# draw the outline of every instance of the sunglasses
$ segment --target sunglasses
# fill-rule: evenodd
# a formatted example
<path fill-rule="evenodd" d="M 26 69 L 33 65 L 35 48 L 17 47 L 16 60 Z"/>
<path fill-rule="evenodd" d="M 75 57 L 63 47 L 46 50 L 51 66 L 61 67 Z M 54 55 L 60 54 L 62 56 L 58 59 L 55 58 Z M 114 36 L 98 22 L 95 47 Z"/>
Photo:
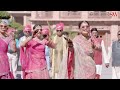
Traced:
<path fill-rule="evenodd" d="M 62 32 L 62 30 L 57 30 L 57 32 Z"/>
<path fill-rule="evenodd" d="M 38 30 L 42 31 L 42 29 L 36 29 L 36 31 L 40 31 Z"/>
<path fill-rule="evenodd" d="M 24 32 L 30 33 L 30 31 L 26 31 Z"/>
<path fill-rule="evenodd" d="M 42 31 L 42 29 L 34 29 L 36 30 L 35 33 L 38 33 L 39 30 Z"/>
<path fill-rule="evenodd" d="M 6 28 L 8 27 L 4 25 L 0 25 L 0 27 L 5 28 Z"/>

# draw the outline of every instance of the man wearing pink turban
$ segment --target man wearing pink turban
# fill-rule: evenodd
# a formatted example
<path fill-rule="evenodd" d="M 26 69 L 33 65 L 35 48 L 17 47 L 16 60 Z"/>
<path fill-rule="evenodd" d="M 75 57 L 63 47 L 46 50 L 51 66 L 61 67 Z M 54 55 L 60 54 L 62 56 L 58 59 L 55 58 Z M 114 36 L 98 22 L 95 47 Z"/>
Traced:
<path fill-rule="evenodd" d="M 29 38 L 32 28 L 31 30 L 31 25 L 26 25 L 23 30 L 24 36 L 19 39 L 19 43 L 20 45 L 22 41 L 23 43 L 24 39 L 25 41 L 28 36 Z M 19 45 L 19 47 L 20 47 L 20 46 Z"/>
<path fill-rule="evenodd" d="M 67 43 L 65 39 L 64 38 L 63 34 L 64 24 L 62 23 L 60 23 L 56 25 L 56 34 L 53 39 L 54 43 L 58 44 L 56 45 L 56 49 L 53 49 L 51 53 L 52 55 L 51 54 L 52 62 L 52 77 L 53 79 L 57 79 L 58 74 L 59 70 L 60 64 L 64 55 L 67 50 L 67 46 L 66 48 Z"/>
<path fill-rule="evenodd" d="M 49 72 L 49 75 L 51 70 L 50 59 L 50 49 L 46 44 L 45 48 L 45 52 L 47 64 L 47 68 Z M 48 40 L 49 38 L 49 29 L 47 28 L 43 28 L 42 32 L 43 38 Z"/>
<path fill-rule="evenodd" d="M 19 49 L 20 47 L 22 42 L 24 42 L 27 38 L 28 37 L 30 36 L 32 30 L 31 25 L 26 25 L 23 30 L 24 36 L 19 39 Z M 21 78 L 23 78 L 23 73 L 21 73 Z M 20 57 L 19 60 L 20 61 Z M 24 48 L 25 50 L 25 47 Z M 21 50 L 20 51 L 21 53 Z M 19 62 L 19 63 L 20 63 L 21 62 Z"/>

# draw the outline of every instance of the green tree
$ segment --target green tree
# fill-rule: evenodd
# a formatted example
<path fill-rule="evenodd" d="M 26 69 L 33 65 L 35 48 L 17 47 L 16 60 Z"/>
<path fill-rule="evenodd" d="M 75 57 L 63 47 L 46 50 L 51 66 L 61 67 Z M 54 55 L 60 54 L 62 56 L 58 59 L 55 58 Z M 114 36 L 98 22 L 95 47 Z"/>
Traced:
<path fill-rule="evenodd" d="M 0 11 L 0 19 L 9 19 L 11 17 L 9 13 L 6 11 Z"/>
<path fill-rule="evenodd" d="M 14 21 L 13 21 L 11 22 L 10 22 L 9 26 L 18 30 L 23 30 L 23 25 L 21 25 L 21 24 Z"/>
<path fill-rule="evenodd" d="M 17 30 L 15 37 L 17 38 L 22 31 L 23 29 L 23 25 L 22 25 L 14 20 L 14 18 L 12 18 L 10 14 L 6 11 L 0 11 L 0 20 L 5 19 L 9 20 L 10 22 L 9 26 Z"/>
<path fill-rule="evenodd" d="M 15 37 L 18 38 L 23 29 L 23 25 L 21 25 L 21 24 L 14 21 L 11 21 L 9 26 L 17 30 Z"/>

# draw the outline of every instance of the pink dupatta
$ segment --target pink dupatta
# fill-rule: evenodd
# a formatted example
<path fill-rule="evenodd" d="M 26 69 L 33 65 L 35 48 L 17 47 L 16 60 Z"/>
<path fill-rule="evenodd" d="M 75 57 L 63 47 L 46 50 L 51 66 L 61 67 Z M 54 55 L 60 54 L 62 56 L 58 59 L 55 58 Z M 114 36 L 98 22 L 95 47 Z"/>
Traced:
<path fill-rule="evenodd" d="M 29 48 L 28 50 L 28 46 L 26 47 L 20 47 L 20 56 L 21 68 L 23 72 L 23 79 L 24 79 L 26 74 L 25 71 L 25 70 L 27 66 L 28 61 L 27 57 L 27 53 L 25 52 L 28 52 Z"/>
<path fill-rule="evenodd" d="M 14 79 L 13 75 L 10 71 L 10 68 L 7 54 L 8 49 L 8 45 L 12 39 L 12 36 L 8 36 L 10 37 L 7 37 L 3 39 L 0 37 L 0 79 Z"/>
<path fill-rule="evenodd" d="M 24 50 L 24 47 L 20 47 L 20 57 L 21 63 L 23 74 L 23 78 L 25 78 L 26 72 L 30 72 L 42 70 L 46 68 L 47 66 L 45 58 L 45 45 L 49 45 L 47 46 L 54 48 L 55 46 L 55 44 L 49 41 L 45 40 L 44 40 L 40 42 L 38 42 L 32 39 L 31 42 L 30 40 L 26 46 L 26 50 Z"/>
<path fill-rule="evenodd" d="M 24 47 L 20 47 L 20 56 L 21 68 L 23 72 L 22 71 L 23 75 L 23 80 L 25 77 L 25 64 L 26 66 L 25 60 L 26 62 L 25 57 L 26 57 Z"/>

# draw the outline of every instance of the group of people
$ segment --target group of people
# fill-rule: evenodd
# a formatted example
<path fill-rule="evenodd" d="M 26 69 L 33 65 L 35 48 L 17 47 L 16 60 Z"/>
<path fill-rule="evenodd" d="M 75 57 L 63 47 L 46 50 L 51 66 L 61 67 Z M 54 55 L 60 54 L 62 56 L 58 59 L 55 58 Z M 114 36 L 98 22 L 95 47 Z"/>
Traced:
<path fill-rule="evenodd" d="M 112 48 L 109 48 L 110 54 L 109 52 L 109 56 L 105 48 L 104 41 L 99 37 L 99 33 L 97 29 L 98 28 L 94 28 L 90 29 L 90 24 L 86 21 L 81 21 L 78 25 L 79 30 L 79 34 L 75 36 L 73 40 L 69 37 L 68 33 L 64 34 L 63 35 L 64 29 L 64 24 L 59 22 L 56 26 L 56 35 L 52 36 L 50 31 L 48 28 L 44 28 L 40 25 L 35 25 L 32 29 L 31 25 L 26 25 L 23 30 L 24 36 L 22 36 L 18 41 L 15 37 L 15 34 L 16 30 L 10 27 L 8 22 L 4 20 L 2 20 L 0 24 L 0 79 L 16 79 L 17 65 L 17 61 L 18 59 L 21 65 L 22 74 L 21 72 L 22 79 L 100 79 L 100 78 L 102 70 L 103 59 L 107 68 L 109 67 L 109 61 L 111 56 L 113 57 L 112 60 L 113 60 L 112 64 L 114 69 L 114 75 L 116 75 L 116 78 L 120 78 L 119 60 L 120 56 L 119 54 L 120 46 L 119 41 L 120 43 L 120 31 L 118 31 L 118 40 L 114 42 L 111 45 Z M 19 56 L 18 54 L 19 51 Z"/>

